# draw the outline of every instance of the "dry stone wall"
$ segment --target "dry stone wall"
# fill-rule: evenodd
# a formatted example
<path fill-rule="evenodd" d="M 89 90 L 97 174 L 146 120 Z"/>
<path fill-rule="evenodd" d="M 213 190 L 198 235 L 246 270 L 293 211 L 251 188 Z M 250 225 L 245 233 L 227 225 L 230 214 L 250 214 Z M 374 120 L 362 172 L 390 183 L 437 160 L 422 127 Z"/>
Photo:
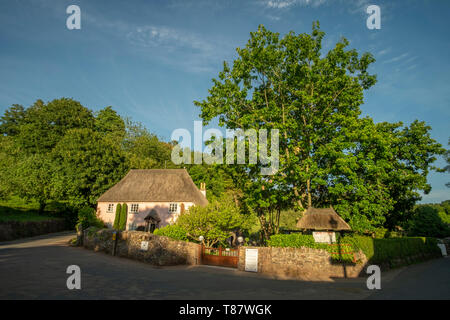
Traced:
<path fill-rule="evenodd" d="M 146 262 L 153 265 L 164 266 L 186 264 L 191 265 L 200 264 L 201 254 L 201 250 L 200 245 L 188 242 L 174 240 L 164 236 L 155 235 L 147 232 L 135 231 L 124 231 L 117 234 L 117 238 L 115 254 L 117 256 L 130 258 Z M 113 234 L 114 230 L 110 229 L 104 229 L 98 230 L 90 228 L 84 231 L 83 240 L 83 244 L 86 248 L 107 253 L 112 254 L 114 245 Z M 142 242 L 147 242 L 147 246 L 146 250 L 142 250 Z"/>
<path fill-rule="evenodd" d="M 322 280 L 329 280 L 333 278 L 353 278 L 363 274 L 367 261 L 365 255 L 361 252 L 356 254 L 357 263 L 353 264 L 347 263 L 339 263 L 332 260 L 330 253 L 324 250 L 308 248 L 304 247 L 300 248 L 259 247 L 258 247 L 241 247 L 238 265 L 238 270 L 245 270 L 245 254 L 247 248 L 258 249 L 258 272 L 273 276 L 280 279 Z"/>
<path fill-rule="evenodd" d="M 67 230 L 66 222 L 62 219 L 50 219 L 52 220 L 30 221 L 9 221 L 0 223 L 0 241 L 7 241 L 21 238 L 30 237 L 36 236 L 44 234 L 58 232 Z"/>

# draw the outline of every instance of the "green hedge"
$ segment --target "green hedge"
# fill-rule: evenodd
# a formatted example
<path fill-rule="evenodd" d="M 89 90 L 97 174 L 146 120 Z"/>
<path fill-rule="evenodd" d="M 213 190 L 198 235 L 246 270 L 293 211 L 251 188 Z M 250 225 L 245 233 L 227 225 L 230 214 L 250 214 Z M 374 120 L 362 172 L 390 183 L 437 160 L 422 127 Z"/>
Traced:
<path fill-rule="evenodd" d="M 352 243 L 355 248 L 361 249 L 368 259 L 370 263 L 378 264 L 387 263 L 391 266 L 396 266 L 398 263 L 394 260 L 408 258 L 414 261 L 419 261 L 432 255 L 440 256 L 440 250 L 437 245 L 437 238 L 417 237 L 389 238 L 385 239 L 375 239 L 368 237 L 354 235 L 356 236 L 348 236 L 344 238 L 345 242 Z M 403 263 L 407 263 L 405 260 Z"/>
<path fill-rule="evenodd" d="M 332 245 L 321 243 L 316 243 L 312 235 L 306 235 L 298 233 L 294 233 L 292 234 L 280 234 L 271 236 L 267 243 L 268 246 L 273 247 L 287 247 L 298 248 L 303 247 L 326 250 L 330 253 L 333 260 L 351 262 L 349 261 L 353 261 L 353 254 L 347 254 L 350 250 L 357 251 L 353 249 L 353 246 L 350 242 L 342 241 L 339 242 L 343 245 L 339 247 L 340 246 L 335 245 L 331 246 Z"/>
<path fill-rule="evenodd" d="M 119 225 L 121 212 L 121 205 L 120 203 L 116 205 L 115 219 L 114 220 L 113 228 L 117 230 L 119 229 Z"/>
<path fill-rule="evenodd" d="M 403 263 L 397 263 L 397 259 L 408 259 L 412 262 L 422 260 L 430 256 L 440 256 L 440 250 L 437 246 L 437 242 L 436 238 L 416 237 L 392 238 L 384 239 L 375 239 L 367 236 L 349 235 L 341 237 L 337 234 L 340 243 L 345 245 L 341 247 L 341 253 L 349 250 L 348 244 L 355 253 L 360 250 L 365 254 L 370 263 L 379 264 L 386 263 L 393 267 Z M 279 234 L 271 236 L 268 245 L 274 247 L 291 247 L 295 248 L 304 247 L 327 250 L 329 253 L 337 252 L 337 246 L 331 246 L 327 244 L 316 243 L 312 235 L 296 234 Z M 337 254 L 332 254 L 332 258 L 336 260 L 348 261 L 353 256 L 344 254 L 340 256 Z M 403 264 L 410 263 L 404 260 Z"/>
<path fill-rule="evenodd" d="M 124 203 L 121 208 L 120 218 L 119 221 L 119 230 L 123 231 L 124 230 L 126 229 L 127 216 L 128 212 L 128 208 L 126 203 Z"/>
<path fill-rule="evenodd" d="M 186 232 L 184 229 L 177 225 L 168 225 L 160 229 L 155 229 L 153 234 L 157 235 L 166 236 L 176 240 L 180 240 L 187 241 L 188 239 Z"/>

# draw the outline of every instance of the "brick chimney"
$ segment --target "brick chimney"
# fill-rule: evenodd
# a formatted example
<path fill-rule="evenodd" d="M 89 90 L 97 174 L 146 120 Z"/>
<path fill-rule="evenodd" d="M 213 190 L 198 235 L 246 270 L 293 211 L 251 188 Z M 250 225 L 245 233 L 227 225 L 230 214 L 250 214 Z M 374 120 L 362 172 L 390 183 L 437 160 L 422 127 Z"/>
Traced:
<path fill-rule="evenodd" d="M 206 184 L 204 183 L 200 183 L 200 191 L 206 198 Z"/>

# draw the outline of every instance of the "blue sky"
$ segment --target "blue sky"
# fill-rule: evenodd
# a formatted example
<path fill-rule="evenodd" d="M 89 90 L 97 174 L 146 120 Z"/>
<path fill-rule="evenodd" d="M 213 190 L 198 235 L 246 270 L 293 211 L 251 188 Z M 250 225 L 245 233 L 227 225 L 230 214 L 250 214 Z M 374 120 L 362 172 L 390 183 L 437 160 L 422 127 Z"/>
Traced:
<path fill-rule="evenodd" d="M 122 115 L 141 122 L 153 132 L 168 140 L 172 131 L 177 128 L 193 129 L 193 120 L 199 120 L 199 111 L 192 103 L 205 97 L 212 80 L 221 69 L 223 60 L 231 61 L 235 55 L 235 48 L 244 46 L 251 31 L 255 31 L 260 23 L 269 29 L 284 34 L 291 30 L 297 33 L 310 32 L 312 21 L 319 20 L 325 33 L 324 50 L 330 49 L 342 35 L 348 39 L 352 48 L 373 53 L 377 61 L 370 70 L 378 75 L 378 83 L 366 93 L 363 114 L 370 116 L 376 121 L 402 121 L 408 124 L 415 119 L 423 120 L 433 127 L 432 136 L 446 147 L 449 136 L 450 100 L 450 45 L 448 33 L 450 29 L 450 1 L 440 0 L 374 1 L 358 0 L 212 0 L 120 1 L 12 0 L 0 2 L 0 113 L 15 103 L 28 107 L 37 99 L 47 101 L 61 97 L 72 97 L 94 111 L 110 105 Z M 429 175 L 433 190 L 422 202 L 435 202 L 449 199 L 450 191 L 444 184 L 450 180 L 449 174 L 434 174 Z M 66 8 L 73 3 L 81 8 L 81 30 L 67 30 L 66 25 Z M 381 30 L 370 30 L 366 28 L 367 8 L 371 3 L 381 7 Z M 443 166 L 445 162 L 440 158 L 437 164 Z"/>

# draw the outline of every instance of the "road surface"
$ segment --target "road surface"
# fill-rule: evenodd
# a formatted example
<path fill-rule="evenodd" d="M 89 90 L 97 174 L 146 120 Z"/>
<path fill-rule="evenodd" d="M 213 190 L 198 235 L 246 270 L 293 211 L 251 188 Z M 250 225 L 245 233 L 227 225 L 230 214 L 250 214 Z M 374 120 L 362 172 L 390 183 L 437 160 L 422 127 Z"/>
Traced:
<path fill-rule="evenodd" d="M 367 290 L 366 278 L 350 279 L 342 279 L 326 282 L 319 282 L 271 279 L 258 274 L 244 272 L 233 269 L 204 266 L 155 267 L 141 262 L 109 255 L 67 245 L 68 240 L 75 236 L 68 232 L 0 243 L 0 299 L 227 299 L 250 299 L 254 300 L 271 299 L 450 299 L 450 259 L 442 258 L 387 272 L 382 274 L 382 290 Z M 66 272 L 68 265 L 78 265 L 81 270 L 81 290 L 67 290 L 66 281 L 69 276 Z"/>

